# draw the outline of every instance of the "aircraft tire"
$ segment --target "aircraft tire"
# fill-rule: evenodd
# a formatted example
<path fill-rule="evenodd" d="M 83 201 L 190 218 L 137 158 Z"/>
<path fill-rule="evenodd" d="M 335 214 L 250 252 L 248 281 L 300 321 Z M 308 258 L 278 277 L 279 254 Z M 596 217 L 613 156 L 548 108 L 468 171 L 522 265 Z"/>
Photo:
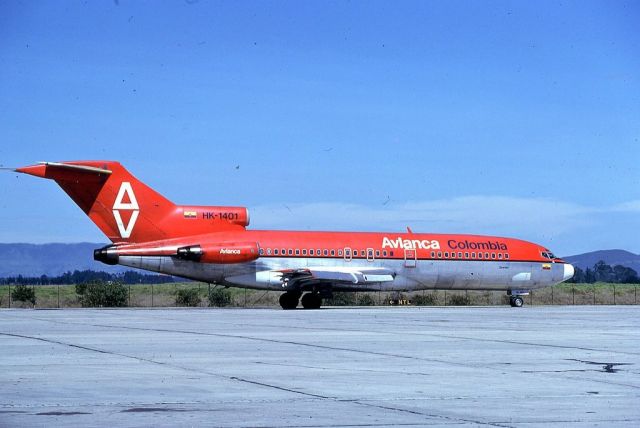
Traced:
<path fill-rule="evenodd" d="M 287 310 L 296 309 L 299 299 L 299 294 L 289 292 L 285 292 L 280 296 L 279 300 L 280 306 L 281 304 L 282 309 Z"/>
<path fill-rule="evenodd" d="M 518 296 L 515 296 L 510 298 L 510 303 L 512 307 L 521 307 L 524 305 L 524 301 L 522 297 Z"/>
<path fill-rule="evenodd" d="M 302 297 L 301 301 L 302 305 L 305 309 L 318 309 L 320 308 L 322 303 L 322 299 L 319 295 L 318 293 L 307 293 Z"/>

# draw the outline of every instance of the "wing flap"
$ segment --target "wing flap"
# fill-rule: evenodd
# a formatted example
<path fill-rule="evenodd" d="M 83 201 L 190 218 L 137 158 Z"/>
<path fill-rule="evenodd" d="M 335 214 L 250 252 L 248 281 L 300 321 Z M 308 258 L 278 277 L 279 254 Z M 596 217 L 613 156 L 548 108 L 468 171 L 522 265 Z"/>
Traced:
<path fill-rule="evenodd" d="M 282 274 L 282 280 L 289 283 L 303 280 L 306 282 L 312 281 L 325 282 L 334 282 L 350 284 L 365 284 L 387 282 L 395 280 L 395 273 L 387 268 L 363 268 L 355 267 L 351 268 L 343 267 L 310 267 L 305 269 L 287 270 L 280 271 Z"/>

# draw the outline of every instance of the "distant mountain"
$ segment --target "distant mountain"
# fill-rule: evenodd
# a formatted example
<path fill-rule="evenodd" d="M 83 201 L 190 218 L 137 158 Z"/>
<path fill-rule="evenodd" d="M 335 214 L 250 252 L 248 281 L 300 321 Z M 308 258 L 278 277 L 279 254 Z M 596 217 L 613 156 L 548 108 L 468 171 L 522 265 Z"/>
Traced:
<path fill-rule="evenodd" d="M 84 243 L 62 244 L 57 243 L 47 244 L 35 244 L 11 243 L 9 244 L 0 244 L 0 277 L 4 277 L 21 275 L 26 276 L 56 276 L 68 271 L 88 269 L 112 273 L 121 272 L 130 269 L 120 266 L 109 266 L 93 260 L 93 250 L 104 246 L 104 243 Z"/>
<path fill-rule="evenodd" d="M 640 274 L 640 256 L 624 250 L 601 250 L 597 251 L 565 257 L 563 259 L 584 270 L 587 268 L 592 268 L 594 264 L 601 260 L 611 266 L 620 265 L 631 268 Z"/>

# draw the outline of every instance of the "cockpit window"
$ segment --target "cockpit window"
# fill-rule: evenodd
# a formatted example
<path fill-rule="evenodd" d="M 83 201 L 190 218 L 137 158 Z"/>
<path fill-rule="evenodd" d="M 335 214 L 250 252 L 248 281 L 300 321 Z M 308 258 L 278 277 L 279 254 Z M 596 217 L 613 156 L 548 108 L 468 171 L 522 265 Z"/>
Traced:
<path fill-rule="evenodd" d="M 555 259 L 556 257 L 552 252 L 548 251 L 542 251 L 541 253 L 543 257 L 550 259 Z"/>

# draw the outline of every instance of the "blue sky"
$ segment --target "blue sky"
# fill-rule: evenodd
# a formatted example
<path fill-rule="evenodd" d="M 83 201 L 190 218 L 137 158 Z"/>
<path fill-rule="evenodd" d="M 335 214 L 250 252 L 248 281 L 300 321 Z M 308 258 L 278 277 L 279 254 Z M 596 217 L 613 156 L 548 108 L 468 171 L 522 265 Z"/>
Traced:
<path fill-rule="evenodd" d="M 310 2 L 134 2 L 124 0 L 95 2 L 3 2 L 0 6 L 0 163 L 13 168 L 43 160 L 117 159 L 144 181 L 178 203 L 244 205 L 252 209 L 252 228 L 401 231 L 408 224 L 417 232 L 457 232 L 513 236 L 538 242 L 563 255 L 599 249 L 620 248 L 640 253 L 640 31 L 640 3 L 631 1 L 575 2 Z M 5 172 L 0 177 L 0 242 L 104 242 L 100 232 L 53 183 Z"/>

